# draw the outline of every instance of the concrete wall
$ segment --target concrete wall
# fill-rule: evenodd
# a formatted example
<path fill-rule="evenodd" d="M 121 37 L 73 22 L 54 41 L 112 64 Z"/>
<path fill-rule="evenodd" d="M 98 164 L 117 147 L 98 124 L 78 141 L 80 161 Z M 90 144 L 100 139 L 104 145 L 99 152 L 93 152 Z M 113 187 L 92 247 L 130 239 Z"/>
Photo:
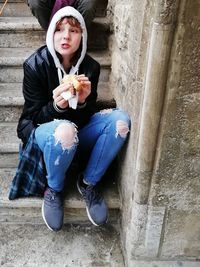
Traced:
<path fill-rule="evenodd" d="M 156 0 L 152 1 L 144 0 L 124 0 L 120 1 L 110 0 L 108 13 L 113 24 L 113 34 L 111 42 L 112 58 L 112 68 L 111 83 L 118 106 L 128 111 L 132 119 L 132 128 L 127 147 L 121 152 L 120 186 L 122 201 L 122 239 L 127 266 L 131 266 L 132 259 L 164 259 L 200 260 L 200 195 L 200 85 L 200 0 Z"/>

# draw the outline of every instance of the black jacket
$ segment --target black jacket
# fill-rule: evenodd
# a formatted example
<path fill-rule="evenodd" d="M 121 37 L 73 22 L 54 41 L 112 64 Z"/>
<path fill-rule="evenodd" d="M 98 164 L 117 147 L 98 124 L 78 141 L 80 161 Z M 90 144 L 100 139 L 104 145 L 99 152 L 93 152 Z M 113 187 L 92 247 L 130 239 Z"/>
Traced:
<path fill-rule="evenodd" d="M 66 119 L 75 123 L 80 129 L 88 122 L 91 115 L 95 113 L 96 109 L 97 90 L 97 86 L 100 73 L 100 64 L 87 54 L 79 67 L 79 74 L 85 74 L 91 82 L 91 93 L 86 100 L 87 105 L 83 108 L 74 110 L 68 107 L 65 112 L 61 113 L 58 112 L 54 109 L 53 104 L 52 92 L 59 84 L 57 71 L 53 59 L 46 46 L 44 46 L 39 49 L 26 60 L 23 65 L 24 70 L 23 89 L 23 93 L 25 101 L 22 113 L 17 128 L 18 137 L 26 144 L 32 130 L 40 124 L 51 121 L 55 119 Z"/>

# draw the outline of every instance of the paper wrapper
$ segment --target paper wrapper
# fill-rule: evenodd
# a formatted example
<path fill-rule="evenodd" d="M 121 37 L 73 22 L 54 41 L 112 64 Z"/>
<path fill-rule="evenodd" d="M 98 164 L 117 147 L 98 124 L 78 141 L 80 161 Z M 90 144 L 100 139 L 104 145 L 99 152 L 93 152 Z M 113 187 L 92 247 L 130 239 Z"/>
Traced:
<path fill-rule="evenodd" d="M 69 102 L 69 107 L 73 108 L 71 109 L 75 109 L 77 108 L 78 98 L 78 92 L 76 92 L 76 95 L 74 95 L 69 91 L 65 91 L 67 92 L 63 92 L 61 95 L 63 98 Z"/>

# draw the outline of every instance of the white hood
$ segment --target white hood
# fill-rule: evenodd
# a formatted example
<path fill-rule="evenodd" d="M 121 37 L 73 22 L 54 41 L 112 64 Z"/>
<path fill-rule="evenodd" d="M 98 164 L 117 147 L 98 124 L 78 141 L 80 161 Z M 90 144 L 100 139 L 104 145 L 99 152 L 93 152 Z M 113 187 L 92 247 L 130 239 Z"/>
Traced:
<path fill-rule="evenodd" d="M 82 16 L 77 10 L 70 6 L 66 6 L 55 13 L 50 23 L 47 33 L 46 38 L 46 42 L 48 49 L 50 52 L 54 60 L 55 64 L 57 68 L 62 70 L 65 74 L 65 71 L 59 60 L 59 59 L 56 54 L 56 52 L 54 48 L 54 44 L 53 39 L 56 26 L 56 23 L 62 18 L 66 16 L 72 16 L 78 20 L 81 26 L 82 30 L 82 49 L 80 57 L 77 62 L 75 66 L 72 66 L 69 74 L 74 74 L 78 72 L 79 67 L 85 56 L 87 48 L 87 33 L 86 26 L 84 20 Z"/>
<path fill-rule="evenodd" d="M 46 38 L 46 42 L 48 49 L 50 52 L 54 60 L 54 62 L 58 71 L 58 76 L 60 84 L 63 77 L 66 73 L 59 59 L 56 54 L 56 52 L 54 48 L 54 41 L 53 43 L 54 38 L 54 34 L 57 22 L 62 18 L 66 16 L 72 16 L 78 20 L 81 26 L 82 30 L 82 49 L 80 57 L 77 62 L 75 66 L 72 66 L 69 72 L 69 74 L 77 74 L 79 69 L 79 67 L 85 56 L 87 48 L 87 31 L 86 27 L 85 22 L 82 16 L 77 10 L 70 6 L 66 6 L 55 13 L 50 23 L 47 33 Z M 78 98 L 78 94 L 77 96 L 70 99 L 69 100 L 69 106 L 75 109 L 77 105 Z"/>

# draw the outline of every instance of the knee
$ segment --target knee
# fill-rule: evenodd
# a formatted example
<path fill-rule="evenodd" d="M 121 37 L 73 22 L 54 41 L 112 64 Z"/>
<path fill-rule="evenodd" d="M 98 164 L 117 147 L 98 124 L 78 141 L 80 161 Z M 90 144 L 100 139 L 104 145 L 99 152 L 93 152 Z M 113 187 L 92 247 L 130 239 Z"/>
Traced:
<path fill-rule="evenodd" d="M 42 1 L 38 0 L 28 0 L 28 4 L 30 8 L 32 11 L 33 12 L 34 12 L 39 9 L 41 4 L 39 3 Z"/>
<path fill-rule="evenodd" d="M 96 10 L 96 8 L 98 0 L 86 0 L 82 1 L 77 1 L 77 4 L 76 1 L 74 6 L 83 16 L 87 27 L 90 27 L 91 25 L 91 23 L 95 16 Z"/>
<path fill-rule="evenodd" d="M 98 1 L 99 0 L 84 0 L 80 1 L 75 1 L 75 3 L 74 7 L 75 7 L 79 10 L 80 8 L 82 12 L 90 12 L 94 10 L 96 10 L 97 5 Z"/>
<path fill-rule="evenodd" d="M 128 133 L 130 130 L 130 125 L 131 123 L 129 115 L 125 112 L 119 109 L 105 109 L 99 112 L 102 116 L 105 115 L 109 115 L 109 121 L 116 129 L 116 138 L 119 134 L 120 137 L 125 138 L 126 138 Z"/>
<path fill-rule="evenodd" d="M 129 115 L 125 112 L 121 110 L 115 110 L 111 113 L 113 113 L 113 119 L 115 124 L 116 130 L 116 136 L 118 136 L 118 135 L 123 138 L 126 138 L 128 133 L 129 133 L 130 129 L 130 119 Z"/>
<path fill-rule="evenodd" d="M 57 127 L 55 130 L 54 136 L 55 138 L 55 142 L 56 144 L 60 143 L 62 147 L 63 150 L 69 149 L 73 147 L 74 145 L 78 143 L 77 130 L 75 125 L 69 122 L 61 122 Z"/>

